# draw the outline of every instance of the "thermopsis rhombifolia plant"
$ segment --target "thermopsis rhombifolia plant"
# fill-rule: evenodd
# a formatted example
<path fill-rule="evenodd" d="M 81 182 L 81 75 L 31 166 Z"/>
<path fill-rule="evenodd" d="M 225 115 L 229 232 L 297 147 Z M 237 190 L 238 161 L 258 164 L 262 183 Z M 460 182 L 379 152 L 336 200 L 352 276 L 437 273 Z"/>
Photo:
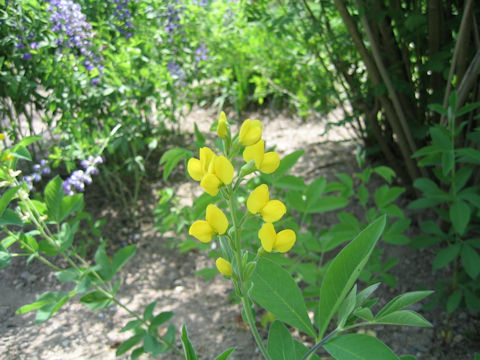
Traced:
<path fill-rule="evenodd" d="M 352 354 L 373 360 L 400 359 L 388 347 L 377 338 L 349 331 L 358 327 L 379 324 L 390 324 L 420 326 L 432 326 L 421 315 L 405 308 L 429 295 L 432 291 L 416 291 L 397 296 L 374 315 L 371 309 L 377 300 L 369 298 L 380 284 L 375 284 L 358 291 L 356 281 L 372 252 L 386 225 L 386 214 L 374 219 L 350 242 L 338 254 L 329 264 L 318 292 L 314 297 L 316 304 L 312 322 L 308 312 L 305 298 L 291 274 L 279 265 L 277 253 L 288 253 L 296 244 L 296 231 L 278 225 L 288 209 L 280 199 L 271 199 L 269 186 L 260 183 L 246 198 L 239 191 L 245 184 L 245 180 L 261 173 L 274 173 L 282 161 L 276 152 L 265 152 L 261 121 L 247 119 L 242 124 L 238 133 L 233 136 L 225 114 L 221 112 L 217 123 L 218 145 L 219 155 L 209 147 L 200 148 L 199 157 L 190 159 L 187 165 L 188 173 L 211 197 L 211 202 L 205 206 L 204 217 L 192 223 L 188 233 L 203 243 L 209 243 L 215 238 L 218 243 L 218 256 L 215 263 L 219 272 L 232 281 L 236 294 L 243 306 L 242 317 L 249 326 L 264 359 L 319 359 L 314 353 L 321 347 L 338 360 L 352 359 Z M 257 252 L 251 252 L 243 237 L 246 220 L 257 216 L 263 221 L 258 230 L 259 243 Z M 254 304 L 258 304 L 270 313 L 276 320 L 271 324 L 266 345 L 256 326 Z M 302 342 L 293 338 L 286 324 L 290 325 L 309 337 L 315 345 L 309 349 Z M 184 327 L 182 337 L 186 359 L 196 359 L 195 352 Z M 225 359 L 234 350 L 230 349 L 218 358 Z M 241 154 L 243 160 L 237 160 Z"/>

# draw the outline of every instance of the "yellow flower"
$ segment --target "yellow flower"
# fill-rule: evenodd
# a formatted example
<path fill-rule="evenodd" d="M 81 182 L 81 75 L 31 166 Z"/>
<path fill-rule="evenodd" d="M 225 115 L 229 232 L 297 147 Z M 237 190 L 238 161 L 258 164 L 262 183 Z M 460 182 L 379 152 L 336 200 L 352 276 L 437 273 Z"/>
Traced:
<path fill-rule="evenodd" d="M 296 235 L 294 231 L 289 229 L 281 231 L 277 234 L 274 227 L 272 223 L 265 223 L 259 231 L 258 235 L 261 241 L 262 246 L 264 250 L 268 252 L 277 251 L 283 253 L 287 252 L 292 248 L 295 243 L 296 239 Z"/>
<path fill-rule="evenodd" d="M 259 140 L 256 144 L 246 147 L 243 153 L 243 159 L 247 162 L 254 160 L 256 168 L 264 173 L 269 174 L 273 173 L 278 167 L 280 163 L 280 158 L 277 152 L 272 152 L 264 153 L 265 144 L 264 140 Z"/>
<path fill-rule="evenodd" d="M 200 154 L 199 159 L 192 158 L 188 161 L 187 168 L 188 172 L 193 179 L 200 182 L 200 184 L 207 193 L 213 196 L 217 195 L 219 187 L 223 184 L 229 184 L 232 182 L 234 174 L 234 169 L 232 164 L 226 157 L 215 155 L 212 150 L 207 147 L 200 148 Z"/>
<path fill-rule="evenodd" d="M 247 119 L 242 123 L 239 134 L 239 140 L 242 145 L 247 146 L 253 145 L 258 142 L 261 138 L 262 134 L 262 123 L 258 120 L 253 120 Z"/>
<path fill-rule="evenodd" d="M 249 211 L 253 214 L 261 214 L 264 221 L 268 223 L 272 223 L 280 220 L 282 216 L 286 213 L 286 207 L 281 201 L 277 200 L 269 200 L 269 190 L 267 185 L 263 184 L 255 189 L 249 196 L 247 200 L 247 207 Z"/>
<path fill-rule="evenodd" d="M 228 227 L 228 221 L 224 213 L 216 206 L 212 204 L 208 204 L 206 211 L 206 220 L 197 220 L 190 226 L 189 230 L 189 234 L 193 236 L 202 242 L 206 243 L 210 242 L 212 237 L 217 234 L 221 235 L 225 234 Z"/>
<path fill-rule="evenodd" d="M 5 138 L 6 137 L 4 133 L 0 133 L 0 141 L 3 141 Z"/>
<path fill-rule="evenodd" d="M 217 129 L 217 133 L 220 138 L 224 139 L 226 136 L 228 132 L 228 128 L 226 115 L 224 111 L 223 110 L 220 114 L 218 121 Z"/>
<path fill-rule="evenodd" d="M 233 275 L 232 274 L 232 270 L 231 263 L 223 258 L 222 257 L 218 257 L 216 261 L 216 266 L 219 272 L 224 275 L 229 276 Z"/>

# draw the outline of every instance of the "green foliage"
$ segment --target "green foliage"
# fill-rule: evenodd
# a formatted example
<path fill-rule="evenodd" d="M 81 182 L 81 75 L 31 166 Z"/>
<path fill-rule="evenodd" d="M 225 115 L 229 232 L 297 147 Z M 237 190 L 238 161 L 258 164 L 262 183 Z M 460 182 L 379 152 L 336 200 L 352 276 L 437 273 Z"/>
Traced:
<path fill-rule="evenodd" d="M 459 137 L 465 136 L 475 140 L 478 129 L 465 133 L 466 122 L 459 121 L 459 116 L 467 113 L 480 105 L 476 103 L 467 105 L 457 110 L 456 93 L 452 93 L 449 107 L 444 109 L 440 106 L 432 106 L 433 110 L 447 115 L 448 126 L 435 125 L 429 129 L 433 144 L 420 149 L 413 155 L 419 159 L 419 166 L 431 168 L 436 180 L 424 178 L 417 179 L 414 185 L 423 195 L 408 206 L 412 209 L 433 209 L 436 218 L 421 223 L 423 234 L 415 238 L 412 245 L 419 248 L 435 245 L 436 253 L 433 263 L 433 270 L 446 269 L 454 276 L 450 279 L 443 279 L 435 300 L 445 306 L 448 312 L 453 312 L 462 305 L 474 310 L 479 310 L 480 296 L 478 282 L 480 271 L 480 257 L 476 243 L 477 230 L 479 219 L 478 214 L 480 195 L 479 188 L 475 181 L 475 172 L 478 168 L 478 155 L 473 147 L 478 146 L 479 141 L 471 141 L 472 148 L 458 148 Z"/>

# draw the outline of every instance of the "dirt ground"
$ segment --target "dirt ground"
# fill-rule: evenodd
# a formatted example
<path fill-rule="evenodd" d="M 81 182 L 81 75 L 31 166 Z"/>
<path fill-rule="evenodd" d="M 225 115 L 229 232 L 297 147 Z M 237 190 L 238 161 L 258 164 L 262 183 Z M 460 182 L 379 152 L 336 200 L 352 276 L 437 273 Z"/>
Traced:
<path fill-rule="evenodd" d="M 186 324 L 199 359 L 212 359 L 230 347 L 237 347 L 230 359 L 256 360 L 261 358 L 248 329 L 241 319 L 239 305 L 230 303 L 229 296 L 232 292 L 231 282 L 218 275 L 208 282 L 195 275 L 196 270 L 214 266 L 204 253 L 193 251 L 181 254 L 170 246 L 174 240 L 169 233 L 163 234 L 155 232 L 153 210 L 157 200 L 157 190 L 164 186 L 159 180 L 143 185 L 140 228 L 134 232 L 126 227 L 118 209 L 107 207 L 95 210 L 107 220 L 104 236 L 116 243 L 136 243 L 137 253 L 121 272 L 122 284 L 119 291 L 119 300 L 140 314 L 148 303 L 157 300 L 156 311 L 174 311 L 172 320 L 177 329 L 176 344 L 181 349 L 180 331 L 182 324 Z M 39 325 L 34 325 L 34 313 L 15 315 L 15 310 L 25 304 L 33 302 L 44 291 L 69 291 L 72 285 L 57 282 L 53 271 L 38 261 L 26 266 L 23 258 L 15 258 L 7 268 L 0 271 L 0 360 L 50 360 L 115 359 L 116 346 L 129 335 L 118 331 L 132 318 L 117 305 L 100 311 L 92 311 L 71 300 L 48 321 Z M 357 170 L 354 155 L 356 146 L 348 132 L 336 130 L 325 134 L 325 121 L 303 122 L 283 114 L 270 113 L 253 114 L 264 123 L 264 137 L 268 145 L 275 145 L 281 156 L 299 149 L 306 149 L 305 154 L 295 168 L 295 173 L 309 179 L 324 175 L 331 181 L 338 172 L 352 173 Z M 394 326 L 365 329 L 375 335 L 400 354 L 411 354 L 422 360 L 473 360 L 475 351 L 480 353 L 480 320 L 478 315 L 462 309 L 449 316 L 440 308 L 425 313 L 419 304 L 415 309 L 434 324 L 434 328 L 413 328 Z M 390 272 L 400 280 L 395 289 L 382 284 L 377 294 L 381 299 L 380 306 L 399 294 L 420 289 L 432 289 L 439 274 L 432 270 L 431 264 L 434 254 L 431 250 L 414 250 L 406 246 L 399 247 L 381 244 L 385 257 L 397 257 L 401 260 Z M 206 133 L 215 117 L 214 111 L 195 109 L 182 124 L 182 131 L 192 132 L 194 122 Z M 176 187 L 182 202 L 187 205 L 199 191 L 198 184 L 186 179 L 183 183 L 168 184 Z M 100 194 L 87 194 L 86 199 L 99 206 L 104 204 Z M 327 225 L 331 218 L 319 218 L 318 226 Z M 159 358 L 175 360 L 174 354 L 170 353 Z M 409 235 L 414 236 L 415 220 Z M 266 337 L 267 331 L 263 328 L 262 335 Z"/>

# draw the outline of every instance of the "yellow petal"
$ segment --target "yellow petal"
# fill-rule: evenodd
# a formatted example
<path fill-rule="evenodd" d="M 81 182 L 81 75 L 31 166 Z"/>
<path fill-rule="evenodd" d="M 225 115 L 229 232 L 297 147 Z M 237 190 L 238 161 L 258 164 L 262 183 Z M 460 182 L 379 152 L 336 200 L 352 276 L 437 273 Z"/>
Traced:
<path fill-rule="evenodd" d="M 227 218 L 223 212 L 216 206 L 212 204 L 208 204 L 206 211 L 206 220 L 216 233 L 222 235 L 225 233 L 228 227 L 228 222 Z"/>
<path fill-rule="evenodd" d="M 274 245 L 276 241 L 276 233 L 273 224 L 269 223 L 265 223 L 261 228 L 258 233 L 258 237 L 260 238 L 262 246 L 265 250 L 265 251 L 270 252 L 273 250 Z"/>
<path fill-rule="evenodd" d="M 201 163 L 202 169 L 202 170 L 204 174 L 208 172 L 211 164 L 216 156 L 212 150 L 210 148 L 206 147 L 202 147 L 199 152 L 199 158 Z"/>
<path fill-rule="evenodd" d="M 260 140 L 262 135 L 262 126 L 260 120 L 254 120 L 246 119 L 242 124 L 239 134 L 239 142 L 245 146 L 249 146 L 254 144 Z"/>
<path fill-rule="evenodd" d="M 280 158 L 277 152 L 269 152 L 264 154 L 263 159 L 260 168 L 258 169 L 264 173 L 269 174 L 273 173 L 278 167 L 280 163 Z"/>
<path fill-rule="evenodd" d="M 220 179 L 223 184 L 229 184 L 232 182 L 234 174 L 234 168 L 230 161 L 225 157 L 224 156 L 220 156 L 215 158 L 214 163 L 214 171 L 216 176 Z"/>
<path fill-rule="evenodd" d="M 200 183 L 201 187 L 209 194 L 213 196 L 217 195 L 219 190 L 218 189 L 221 184 L 221 182 L 216 175 L 212 174 L 207 174 L 205 175 L 204 175 Z"/>
<path fill-rule="evenodd" d="M 256 144 L 249 146 L 246 147 L 243 153 L 243 157 L 246 162 L 253 160 L 255 161 L 255 165 L 258 170 L 262 164 L 264 160 L 264 142 L 265 141 L 261 140 L 256 143 Z"/>
<path fill-rule="evenodd" d="M 195 158 L 192 158 L 188 160 L 187 169 L 189 174 L 194 180 L 199 181 L 201 180 L 203 175 L 202 166 L 200 160 Z"/>
<path fill-rule="evenodd" d="M 247 209 L 253 214 L 258 214 L 269 201 L 269 196 L 268 185 L 262 184 L 252 191 L 247 200 Z"/>
<path fill-rule="evenodd" d="M 210 242 L 212 237 L 215 233 L 214 230 L 207 221 L 203 220 L 197 220 L 190 226 L 189 230 L 189 234 L 193 236 L 200 241 L 206 243 Z"/>
<path fill-rule="evenodd" d="M 296 239 L 296 235 L 294 231 L 289 229 L 278 232 L 276 239 L 273 249 L 279 252 L 284 253 L 288 251 L 292 248 L 295 243 Z"/>
<path fill-rule="evenodd" d="M 232 270 L 231 263 L 223 258 L 222 257 L 218 257 L 216 261 L 216 266 L 219 272 L 224 275 L 229 276 L 233 275 L 232 274 Z"/>
<path fill-rule="evenodd" d="M 225 138 L 227 134 L 228 131 L 227 120 L 225 112 L 222 111 L 220 114 L 218 121 L 217 129 L 217 133 L 220 138 Z"/>
<path fill-rule="evenodd" d="M 265 222 L 269 222 L 272 223 L 277 221 L 281 219 L 282 217 L 286 212 L 286 208 L 284 204 L 280 201 L 278 200 L 271 200 L 262 208 L 261 213 L 262 217 Z"/>

